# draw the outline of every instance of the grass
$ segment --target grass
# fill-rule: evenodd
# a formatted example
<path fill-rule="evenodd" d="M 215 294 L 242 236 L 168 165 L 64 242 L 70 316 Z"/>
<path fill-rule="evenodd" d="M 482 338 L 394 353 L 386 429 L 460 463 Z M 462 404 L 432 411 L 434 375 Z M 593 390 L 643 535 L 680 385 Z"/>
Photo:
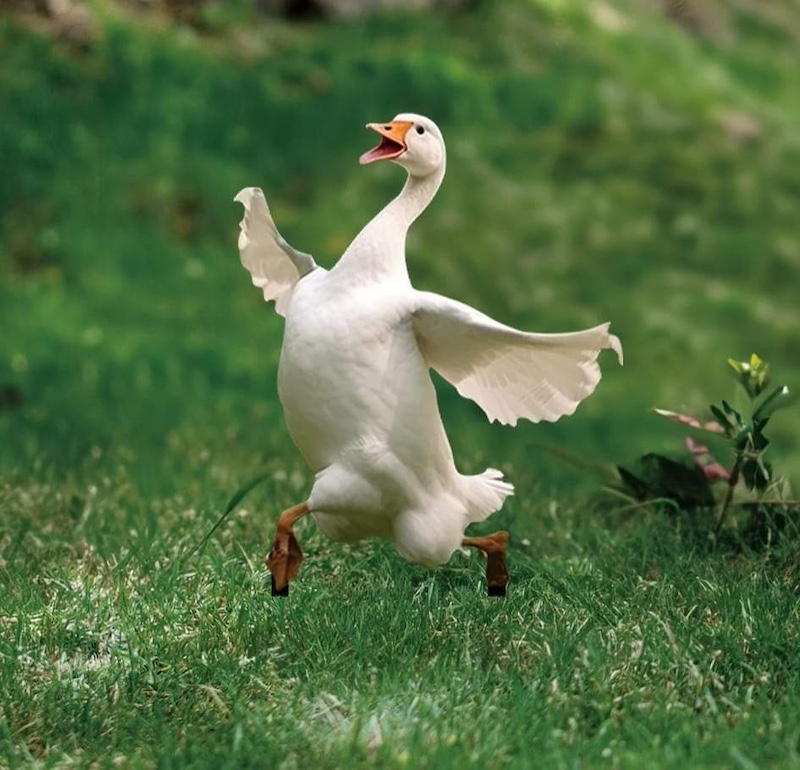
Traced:
<path fill-rule="evenodd" d="M 703 517 L 597 504 L 594 478 L 540 450 L 543 441 L 597 461 L 627 463 L 640 452 L 678 449 L 680 434 L 646 413 L 650 405 L 698 410 L 733 389 L 724 360 L 757 351 L 790 386 L 797 387 L 798 154 L 800 150 L 797 15 L 789 3 L 717 5 L 724 34 L 691 35 L 632 0 L 597 3 L 512 0 L 455 16 L 383 16 L 354 23 L 238 25 L 235 9 L 204 37 L 144 18 L 133 21 L 110 2 L 93 3 L 103 34 L 84 50 L 54 43 L 11 17 L 0 17 L 0 103 L 11 105 L 0 122 L 0 674 L 0 766 L 417 767 L 796 767 L 800 765 L 799 585 L 796 532 L 749 551 L 734 527 L 714 546 Z M 371 141 L 359 127 L 409 109 L 431 114 L 448 141 L 449 178 L 409 240 L 409 262 L 416 285 L 455 296 L 520 327 L 556 332 L 609 319 L 627 348 L 624 370 L 607 359 L 600 389 L 572 418 L 552 426 L 488 427 L 476 407 L 441 386 L 442 411 L 462 470 L 503 467 L 519 492 L 489 524 L 511 530 L 513 584 L 505 602 L 485 598 L 480 558 L 458 552 L 449 566 L 431 573 L 403 563 L 386 543 L 335 546 L 304 523 L 300 539 L 308 559 L 288 601 L 274 601 L 262 563 L 278 511 L 302 498 L 311 481 L 283 427 L 274 382 L 282 326 L 236 263 L 237 189 L 262 184 L 288 241 L 330 265 L 362 224 L 400 185 L 396 168 L 359 169 L 355 160 Z M 775 426 L 772 462 L 795 483 L 800 476 L 800 409 Z M 237 487 L 263 471 L 269 474 L 199 554 L 188 559 Z"/>
<path fill-rule="evenodd" d="M 120 478 L 104 479 L 77 505 L 47 486 L 3 491 L 3 508 L 19 522 L 34 505 L 48 525 L 34 533 L 19 524 L 5 550 L 2 641 L 3 719 L 1 748 L 12 768 L 33 759 L 46 767 L 55 763 L 181 766 L 452 767 L 467 765 L 538 767 L 606 766 L 641 767 L 795 766 L 798 762 L 800 620 L 796 598 L 797 564 L 778 556 L 745 558 L 713 553 L 659 516 L 644 523 L 615 515 L 611 520 L 540 498 L 525 487 L 500 518 L 516 534 L 511 559 L 514 581 L 506 601 L 485 598 L 480 559 L 457 553 L 449 567 L 432 572 L 406 565 L 386 545 L 334 546 L 306 525 L 301 530 L 307 563 L 288 600 L 273 600 L 259 559 L 272 533 L 262 509 L 286 505 L 298 496 L 292 480 L 276 473 L 265 497 L 246 501 L 203 554 L 184 562 L 183 555 L 212 520 L 211 510 L 197 511 L 184 499 L 139 499 Z"/>

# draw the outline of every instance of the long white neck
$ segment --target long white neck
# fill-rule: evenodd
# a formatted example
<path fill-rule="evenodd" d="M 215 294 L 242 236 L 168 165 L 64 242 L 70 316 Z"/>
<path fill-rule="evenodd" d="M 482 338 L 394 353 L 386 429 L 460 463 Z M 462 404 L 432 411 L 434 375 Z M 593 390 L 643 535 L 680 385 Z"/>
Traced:
<path fill-rule="evenodd" d="M 395 198 L 366 225 L 350 245 L 334 269 L 339 273 L 353 275 L 354 280 L 361 282 L 385 280 L 396 280 L 409 281 L 405 257 L 406 234 L 410 226 L 431 202 L 443 180 L 445 169 L 444 164 L 434 172 L 424 177 L 409 176 L 399 195 Z"/>

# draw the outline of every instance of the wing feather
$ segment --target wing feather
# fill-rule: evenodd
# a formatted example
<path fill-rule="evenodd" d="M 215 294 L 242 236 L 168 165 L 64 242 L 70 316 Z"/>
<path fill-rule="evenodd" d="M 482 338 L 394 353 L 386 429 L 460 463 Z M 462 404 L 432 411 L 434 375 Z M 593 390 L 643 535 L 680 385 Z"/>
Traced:
<path fill-rule="evenodd" d="M 261 288 L 266 301 L 274 300 L 276 310 L 280 315 L 285 316 L 293 287 L 302 277 L 317 267 L 312 256 L 298 251 L 288 244 L 276 228 L 261 188 L 252 187 L 241 190 L 234 199 L 244 205 L 244 216 L 241 222 L 238 243 L 242 265 L 249 271 L 253 285 Z"/>
<path fill-rule="evenodd" d="M 593 392 L 601 377 L 598 357 L 601 350 L 613 348 L 622 364 L 622 347 L 617 337 L 609 333 L 607 323 L 582 331 L 564 334 L 540 334 L 523 332 L 504 325 L 462 303 L 429 292 L 416 292 L 416 305 L 412 315 L 414 329 L 427 364 L 455 386 L 460 394 L 476 402 L 492 421 L 513 425 L 522 417 L 531 421 L 555 421 L 574 412 L 581 401 Z"/>

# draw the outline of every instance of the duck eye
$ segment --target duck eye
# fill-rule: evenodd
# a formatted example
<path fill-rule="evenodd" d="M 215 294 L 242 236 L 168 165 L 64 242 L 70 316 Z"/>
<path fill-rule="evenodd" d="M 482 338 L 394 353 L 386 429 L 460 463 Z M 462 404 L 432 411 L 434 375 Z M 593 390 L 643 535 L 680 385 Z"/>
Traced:
<path fill-rule="evenodd" d="M 423 126 L 417 125 L 416 128 L 416 132 L 421 135 L 425 133 L 425 130 Z"/>

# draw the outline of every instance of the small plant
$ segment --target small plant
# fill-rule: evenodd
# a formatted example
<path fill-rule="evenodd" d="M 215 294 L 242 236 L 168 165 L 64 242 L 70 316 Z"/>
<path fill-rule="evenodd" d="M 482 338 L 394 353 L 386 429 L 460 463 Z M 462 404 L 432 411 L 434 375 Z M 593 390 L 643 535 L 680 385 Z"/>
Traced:
<path fill-rule="evenodd" d="M 704 422 L 690 415 L 657 408 L 655 413 L 684 426 L 695 435 L 686 438 L 686 446 L 692 462 L 684 463 L 653 453 L 640 458 L 636 472 L 618 467 L 623 491 L 641 500 L 668 500 L 685 509 L 720 505 L 714 532 L 719 532 L 733 503 L 735 491 L 741 482 L 761 500 L 767 491 L 776 486 L 772 465 L 765 458 L 770 442 L 764 432 L 772 416 L 793 401 L 788 386 L 782 385 L 770 389 L 771 377 L 768 364 L 754 353 L 748 361 L 727 360 L 744 394 L 738 409 L 725 400 L 718 405 L 712 404 L 709 408 L 713 418 Z M 708 439 L 725 440 L 730 450 L 732 458 L 729 468 L 717 459 L 711 449 L 696 438 L 698 434 Z M 719 503 L 715 488 L 725 486 Z"/>

